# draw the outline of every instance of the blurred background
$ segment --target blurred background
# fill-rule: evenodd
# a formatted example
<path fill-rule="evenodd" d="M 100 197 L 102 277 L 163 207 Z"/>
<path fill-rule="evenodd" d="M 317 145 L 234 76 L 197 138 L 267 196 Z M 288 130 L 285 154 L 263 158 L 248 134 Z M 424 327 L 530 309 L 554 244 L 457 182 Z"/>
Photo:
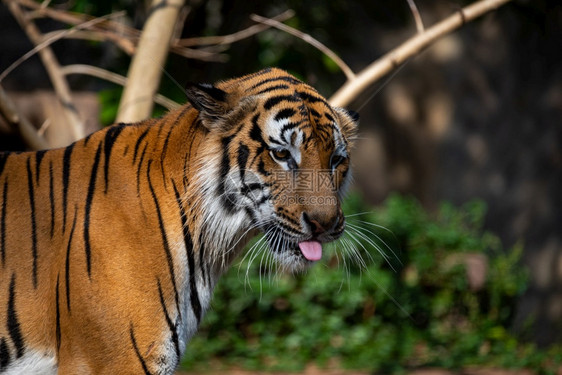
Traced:
<path fill-rule="evenodd" d="M 355 184 L 346 204 L 356 238 L 363 237 L 355 242 L 366 264 L 363 268 L 335 253 L 308 274 L 294 278 L 270 274 L 260 261 L 235 267 L 220 286 L 206 322 L 188 350 L 183 368 L 194 371 L 220 366 L 254 369 L 301 370 L 311 363 L 321 367 L 350 368 L 389 373 L 430 366 L 451 369 L 479 367 L 525 368 L 536 373 L 559 373 L 562 360 L 562 98 L 562 6 L 559 0 L 521 0 L 512 2 L 446 36 L 369 89 L 348 106 L 361 114 L 360 133 L 353 154 Z M 255 1 L 189 0 L 181 38 L 231 34 L 255 24 L 249 17 L 254 13 L 271 18 L 291 8 L 295 13 L 285 23 L 321 41 L 357 72 L 417 33 L 408 1 L 337 0 L 333 1 Z M 281 67 L 317 88 L 327 98 L 347 80 L 335 63 L 309 44 L 280 30 L 269 29 L 216 51 L 207 61 L 169 54 L 159 92 L 180 103 L 186 102 L 181 89 L 187 81 L 210 82 L 247 74 L 268 66 Z M 41 129 L 50 118 L 47 135 L 65 143 L 63 130 L 57 131 L 57 101 L 42 63 L 35 54 L 0 82 L 19 110 Z M 113 123 L 123 87 L 88 76 L 68 76 L 76 104 L 89 132 Z M 61 65 L 85 63 L 126 75 L 131 58 L 110 41 L 62 39 L 51 46 Z M 49 8 L 101 16 L 123 9 L 127 15 L 118 21 L 142 29 L 149 7 L 148 2 L 75 0 L 49 2 Z M 3 2 L 0 6 L 0 73 L 34 47 Z M 454 13 L 470 1 L 417 0 L 417 6 L 426 28 Z M 0 121 L 0 150 L 23 150 L 27 147 L 18 133 Z M 50 18 L 35 20 L 43 33 L 69 27 Z M 154 116 L 165 111 L 156 106 Z"/>

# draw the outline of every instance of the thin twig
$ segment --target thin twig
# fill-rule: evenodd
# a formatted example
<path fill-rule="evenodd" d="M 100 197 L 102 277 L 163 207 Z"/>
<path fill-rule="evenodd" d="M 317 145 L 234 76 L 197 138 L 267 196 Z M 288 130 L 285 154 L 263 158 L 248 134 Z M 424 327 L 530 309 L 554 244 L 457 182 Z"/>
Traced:
<path fill-rule="evenodd" d="M 266 25 L 255 25 L 249 28 L 230 35 L 179 39 L 173 36 L 169 51 L 186 58 L 212 62 L 228 62 L 228 55 L 220 54 L 225 48 L 212 48 L 198 49 L 186 48 L 192 46 L 213 46 L 228 45 L 245 38 L 249 37 L 270 27 Z M 69 38 L 81 38 L 95 40 L 108 40 L 113 42 L 126 53 L 130 56 L 134 54 L 141 34 L 140 30 L 129 27 L 121 23 L 110 20 L 105 21 L 89 27 L 91 34 L 82 33 L 64 34 L 60 37 Z M 32 0 L 16 0 L 19 4 L 34 10 L 29 13 L 30 17 L 47 17 L 71 25 L 78 25 L 97 18 L 87 15 L 45 7 Z M 273 18 L 283 22 L 295 14 L 291 9 Z M 183 22 L 181 17 L 185 17 L 186 8 L 183 8 L 178 24 Z M 49 36 L 57 35 L 60 31 L 49 33 Z M 174 32 L 177 36 L 178 27 Z"/>
<path fill-rule="evenodd" d="M 231 44 L 259 33 L 270 28 L 270 25 L 261 24 L 257 24 L 231 34 L 222 36 L 217 36 L 197 37 L 181 39 L 176 42 L 175 45 L 187 47 L 198 46 L 220 45 Z M 272 18 L 274 21 L 282 22 L 293 17 L 295 12 L 290 9 Z"/>
<path fill-rule="evenodd" d="M 90 26 L 90 33 L 91 40 L 98 40 L 103 35 L 105 39 L 113 42 L 126 53 L 129 55 L 134 55 L 141 34 L 140 30 L 132 28 L 120 23 L 109 20 L 104 21 Z M 49 8 L 41 8 L 38 3 L 31 0 L 15 0 L 25 7 L 35 10 L 32 12 L 35 17 L 48 17 L 61 22 L 76 26 L 97 18 L 87 15 Z M 228 56 L 218 54 L 214 51 L 190 49 L 178 43 L 180 41 L 173 38 L 170 48 L 170 51 L 185 58 L 196 59 L 204 61 L 217 62 L 224 62 L 228 60 Z M 69 38 L 87 38 L 88 34 L 75 35 L 71 34 L 64 34 L 60 37 Z M 66 30 L 54 32 L 50 35 L 58 35 L 53 33 L 66 32 Z"/>
<path fill-rule="evenodd" d="M 82 39 L 94 41 L 111 41 L 127 54 L 131 56 L 136 52 L 137 47 L 133 41 L 115 33 L 103 30 L 79 30 L 72 33 L 68 33 L 67 30 L 58 30 L 44 34 L 44 39 L 53 37 L 69 39 Z M 204 61 L 223 62 L 228 61 L 228 56 L 223 54 L 219 54 L 218 51 L 212 51 L 200 49 L 193 49 L 182 47 L 177 47 L 171 46 L 170 51 L 185 58 L 196 59 Z"/>
<path fill-rule="evenodd" d="M 44 40 L 54 37 L 69 39 L 80 39 L 92 41 L 98 41 L 103 42 L 108 41 L 112 42 L 128 55 L 133 55 L 136 49 L 135 44 L 129 39 L 115 33 L 104 30 L 77 30 L 69 35 L 66 29 L 64 30 L 57 30 L 43 34 Z"/>
<path fill-rule="evenodd" d="M 462 26 L 466 23 L 507 3 L 512 0 L 480 0 L 462 9 L 421 33 L 411 38 L 379 59 L 375 61 L 357 74 L 356 78 L 345 83 L 328 101 L 335 106 L 345 106 L 376 81 L 401 65 L 407 60 L 420 52 L 438 39 L 445 35 Z"/>
<path fill-rule="evenodd" d="M 187 48 L 183 47 L 179 47 L 176 45 L 170 45 L 170 52 L 174 53 L 185 58 L 196 59 L 204 61 L 220 62 L 224 62 L 228 61 L 228 56 L 223 54 L 217 54 L 216 52 Z"/>
<path fill-rule="evenodd" d="M 259 15 L 252 14 L 250 17 L 254 21 L 266 24 L 286 32 L 299 38 L 310 44 L 322 52 L 335 62 L 346 76 L 349 82 L 355 79 L 355 74 L 344 61 L 331 50 L 320 42 L 309 35 L 275 20 L 259 16 Z"/>
<path fill-rule="evenodd" d="M 171 38 L 171 44 L 177 44 L 181 37 L 181 34 L 183 30 L 187 17 L 191 11 L 191 7 L 190 7 L 186 5 L 181 8 L 174 28 L 173 34 Z"/>
<path fill-rule="evenodd" d="M 71 65 L 68 65 L 61 67 L 61 72 L 66 75 L 79 74 L 92 76 L 123 86 L 125 86 L 127 82 L 127 78 L 123 76 L 98 67 L 82 64 L 75 64 Z M 170 110 L 176 109 L 182 105 L 160 94 L 156 94 L 154 98 L 154 102 Z"/>
<path fill-rule="evenodd" d="M 418 33 L 423 33 L 425 29 L 423 23 L 421 16 L 417 7 L 414 0 L 407 0 L 407 2 L 413 15 Z"/>
<path fill-rule="evenodd" d="M 46 7 L 42 4 L 32 0 L 15 0 L 21 5 L 34 11 L 29 13 L 30 17 L 47 17 L 69 25 L 77 25 L 98 18 L 86 14 L 78 13 L 62 10 Z M 95 25 L 95 29 L 115 33 L 125 38 L 139 39 L 141 31 L 128 26 L 123 23 L 114 21 L 110 19 L 107 19 L 102 22 Z"/>

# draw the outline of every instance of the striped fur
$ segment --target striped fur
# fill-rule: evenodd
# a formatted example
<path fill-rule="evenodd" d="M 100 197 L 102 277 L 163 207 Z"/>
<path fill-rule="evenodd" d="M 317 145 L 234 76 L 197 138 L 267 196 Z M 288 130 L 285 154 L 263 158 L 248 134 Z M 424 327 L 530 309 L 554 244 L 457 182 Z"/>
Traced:
<path fill-rule="evenodd" d="M 161 118 L 133 124 L 118 124 L 93 134 L 65 148 L 38 152 L 0 154 L 0 300 L 4 301 L 0 313 L 0 373 L 115 374 L 172 374 L 210 303 L 212 291 L 218 279 L 252 236 L 266 232 L 272 254 L 287 270 L 302 270 L 312 263 L 300 252 L 298 243 L 305 241 L 329 242 L 339 237 L 345 225 L 339 202 L 349 174 L 348 141 L 356 126 L 348 111 L 331 107 L 314 89 L 281 70 L 269 69 L 244 77 L 212 85 L 192 85 L 187 88 L 188 105 Z M 299 191 L 293 185 L 297 179 L 322 171 L 326 183 Z M 332 204 L 317 204 L 319 199 L 331 199 Z"/>

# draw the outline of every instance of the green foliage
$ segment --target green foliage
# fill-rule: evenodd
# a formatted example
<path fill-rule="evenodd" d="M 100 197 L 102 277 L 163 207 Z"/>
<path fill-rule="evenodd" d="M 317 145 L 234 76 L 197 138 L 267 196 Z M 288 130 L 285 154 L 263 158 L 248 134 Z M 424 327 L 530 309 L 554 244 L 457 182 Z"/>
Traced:
<path fill-rule="evenodd" d="M 116 118 L 120 100 L 123 91 L 124 90 L 120 87 L 115 88 L 103 90 L 98 93 L 98 97 L 100 102 L 101 111 L 100 112 L 100 123 L 105 126 L 110 125 L 114 123 Z"/>
<path fill-rule="evenodd" d="M 496 236 L 481 230 L 486 207 L 480 202 L 470 202 L 459 209 L 444 203 L 436 215 L 429 214 L 413 199 L 393 196 L 372 213 L 360 214 L 365 205 L 358 196 L 353 196 L 346 201 L 350 237 L 326 255 L 326 264 L 315 265 L 306 275 L 272 275 L 259 259 L 249 266 L 245 262 L 231 270 L 221 281 L 216 291 L 212 306 L 199 332 L 189 345 L 183 364 L 184 368 L 205 369 L 211 359 L 219 359 L 223 366 L 236 365 L 251 369 L 286 370 L 301 370 L 307 363 L 315 362 L 321 366 L 329 363 L 351 368 L 393 372 L 409 367 L 436 366 L 453 369 L 470 366 L 500 366 L 510 368 L 530 367 L 544 374 L 553 373 L 562 361 L 560 349 L 552 349 L 550 353 L 541 352 L 532 345 L 519 342 L 510 329 L 516 299 L 525 290 L 527 278 L 525 270 L 520 266 L 521 246 L 505 251 Z M 485 283 L 471 287 L 466 265 L 472 258 L 479 259 L 485 268 Z M 354 240 L 367 267 L 352 264 L 354 258 L 346 244 Z"/>

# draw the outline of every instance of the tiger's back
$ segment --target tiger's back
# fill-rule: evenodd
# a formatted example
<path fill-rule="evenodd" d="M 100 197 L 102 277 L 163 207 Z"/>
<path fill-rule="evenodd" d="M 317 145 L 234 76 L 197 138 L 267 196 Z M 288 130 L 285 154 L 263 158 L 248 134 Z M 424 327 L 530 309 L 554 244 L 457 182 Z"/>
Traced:
<path fill-rule="evenodd" d="M 286 191 L 273 172 L 303 168 L 331 168 L 330 161 L 337 152 L 347 159 L 347 133 L 354 122 L 345 112 L 335 111 L 311 88 L 281 70 L 271 69 L 213 86 L 199 85 L 187 92 L 191 103 L 161 118 L 133 124 L 118 124 L 95 133 L 65 148 L 38 152 L 0 154 L 0 299 L 5 307 L 0 312 L 0 371 L 11 373 L 112 373 L 172 374 L 191 336 L 195 333 L 209 302 L 218 277 L 256 231 L 271 232 L 271 214 L 287 232 L 284 248 L 274 249 L 298 268 L 308 265 L 318 243 L 332 241 L 343 229 L 339 205 L 333 209 L 309 207 L 303 204 L 281 205 L 272 198 Z M 347 174 L 347 162 L 331 169 L 332 176 Z M 339 186 L 333 192 L 323 189 L 324 194 L 338 195 Z M 295 158 L 285 159 L 287 152 Z"/>

